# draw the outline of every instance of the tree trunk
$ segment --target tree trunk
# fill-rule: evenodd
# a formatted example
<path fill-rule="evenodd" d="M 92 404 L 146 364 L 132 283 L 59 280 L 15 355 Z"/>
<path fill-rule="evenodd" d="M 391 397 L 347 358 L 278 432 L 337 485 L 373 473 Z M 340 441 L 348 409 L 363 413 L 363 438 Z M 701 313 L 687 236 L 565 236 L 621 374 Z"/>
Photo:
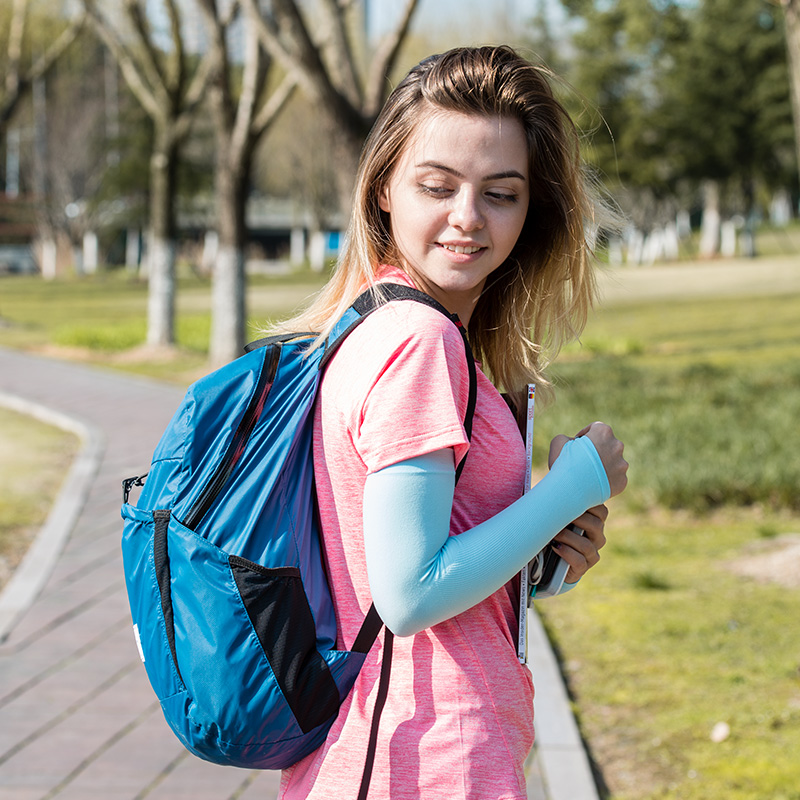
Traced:
<path fill-rule="evenodd" d="M 352 22 L 348 13 L 356 4 L 331 0 L 323 4 L 323 16 L 315 21 L 316 33 L 307 25 L 304 4 L 294 0 L 273 0 L 265 17 L 258 0 L 241 0 L 248 11 L 249 22 L 266 50 L 288 74 L 294 76 L 315 105 L 332 123 L 335 130 L 337 193 L 341 203 L 341 211 L 349 214 L 353 184 L 362 145 L 380 110 L 388 91 L 387 81 L 396 63 L 401 46 L 408 36 L 411 22 L 418 6 L 418 0 L 404 0 L 394 28 L 388 31 L 376 47 L 369 64 L 360 78 L 348 32 Z M 359 49 L 370 50 L 369 44 L 363 39 Z"/>
<path fill-rule="evenodd" d="M 149 276 L 147 344 L 154 347 L 170 347 L 174 346 L 176 229 L 174 208 L 175 200 L 178 145 L 167 133 L 157 131 L 155 147 L 150 161 L 150 223 L 148 239 L 148 268 Z"/>
<path fill-rule="evenodd" d="M 349 218 L 356 175 L 361 152 L 368 130 L 355 130 L 351 127 L 349 128 L 339 127 L 336 123 L 333 127 L 333 138 L 335 158 L 336 189 L 339 202 L 339 207 L 345 218 Z"/>
<path fill-rule="evenodd" d="M 712 258 L 719 252 L 721 218 L 720 217 L 719 203 L 720 199 L 718 181 L 708 180 L 703 183 L 703 213 L 701 225 L 700 246 L 700 257 L 705 258 Z"/>
<path fill-rule="evenodd" d="M 218 161 L 215 182 L 219 244 L 212 279 L 212 315 L 209 357 L 211 366 L 217 367 L 243 354 L 246 318 L 245 287 L 245 258 L 246 230 L 245 215 L 248 181 L 253 153 L 248 153 L 240 164 L 232 165 L 225 156 L 228 150 L 218 150 Z"/>
<path fill-rule="evenodd" d="M 800 0 L 782 0 L 785 16 L 786 37 L 792 104 L 794 122 L 795 140 L 798 172 L 800 176 Z"/>

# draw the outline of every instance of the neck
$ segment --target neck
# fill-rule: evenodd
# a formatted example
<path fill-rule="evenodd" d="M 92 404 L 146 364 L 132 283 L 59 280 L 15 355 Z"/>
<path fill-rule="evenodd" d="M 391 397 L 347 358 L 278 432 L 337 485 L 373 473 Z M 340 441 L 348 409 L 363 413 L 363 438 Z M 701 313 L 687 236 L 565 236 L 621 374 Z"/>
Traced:
<path fill-rule="evenodd" d="M 407 269 L 403 269 L 417 289 L 424 292 L 436 300 L 452 314 L 456 314 L 464 328 L 468 328 L 469 323 L 481 293 L 483 286 L 467 291 L 446 291 L 427 280 L 422 276 Z"/>

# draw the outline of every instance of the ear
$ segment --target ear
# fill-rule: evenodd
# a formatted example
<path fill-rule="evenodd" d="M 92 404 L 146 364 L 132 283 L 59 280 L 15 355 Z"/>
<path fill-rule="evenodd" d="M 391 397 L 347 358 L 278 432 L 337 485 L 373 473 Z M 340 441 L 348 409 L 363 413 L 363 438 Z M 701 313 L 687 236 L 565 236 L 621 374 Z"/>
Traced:
<path fill-rule="evenodd" d="M 379 196 L 379 206 L 381 210 L 387 213 L 391 213 L 388 188 L 388 184 L 384 183 L 383 187 L 380 189 Z"/>

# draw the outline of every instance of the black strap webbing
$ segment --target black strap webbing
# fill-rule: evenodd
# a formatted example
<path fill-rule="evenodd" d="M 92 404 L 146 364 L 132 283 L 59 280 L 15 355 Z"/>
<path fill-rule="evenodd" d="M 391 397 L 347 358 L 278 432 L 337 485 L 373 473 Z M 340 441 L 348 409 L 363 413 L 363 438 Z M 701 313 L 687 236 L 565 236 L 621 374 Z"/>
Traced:
<path fill-rule="evenodd" d="M 469 374 L 469 391 L 468 400 L 464 423 L 465 431 L 468 439 L 471 440 L 472 426 L 477 398 L 477 373 L 476 366 L 472 351 L 462 326 L 459 325 L 463 338 L 466 351 Z M 466 454 L 457 465 L 455 479 L 457 484 L 466 462 Z"/>
<path fill-rule="evenodd" d="M 469 391 L 464 423 L 467 438 L 471 440 L 472 426 L 477 396 L 477 373 L 474 358 L 464 328 L 457 315 L 452 314 L 432 297 L 414 288 L 399 284 L 378 284 L 358 297 L 351 307 L 361 316 L 333 341 L 329 343 L 319 366 L 323 369 L 347 335 L 371 313 L 386 303 L 395 300 L 413 300 L 434 308 L 452 320 L 462 335 L 469 372 Z M 394 637 L 391 631 L 385 628 L 383 653 L 376 701 L 373 713 L 364 770 L 357 800 L 367 800 L 374 764 L 380 720 L 388 695 Z M 363 653 L 369 652 L 384 624 L 372 603 L 351 650 Z M 467 458 L 463 458 L 456 469 L 456 483 L 461 474 Z"/>
<path fill-rule="evenodd" d="M 374 764 L 380 718 L 387 699 L 393 648 L 393 633 L 386 627 L 384 634 L 384 641 L 383 654 L 377 696 L 372 720 L 365 764 L 357 800 L 367 800 Z"/>
<path fill-rule="evenodd" d="M 370 608 L 353 645 L 351 651 L 367 654 L 377 638 L 383 623 L 373 603 Z"/>
<path fill-rule="evenodd" d="M 168 643 L 173 663 L 179 679 L 183 684 L 176 653 L 174 621 L 171 592 L 171 575 L 168 551 L 168 530 L 171 512 L 165 509 L 157 509 L 152 512 L 154 523 L 153 550 L 154 568 L 157 582 Z"/>

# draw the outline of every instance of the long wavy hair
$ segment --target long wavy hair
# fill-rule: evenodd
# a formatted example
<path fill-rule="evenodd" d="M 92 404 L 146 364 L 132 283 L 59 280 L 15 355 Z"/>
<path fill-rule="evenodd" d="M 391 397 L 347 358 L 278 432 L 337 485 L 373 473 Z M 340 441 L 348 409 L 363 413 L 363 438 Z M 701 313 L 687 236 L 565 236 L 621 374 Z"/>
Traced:
<path fill-rule="evenodd" d="M 364 145 L 355 184 L 353 208 L 344 247 L 331 280 L 309 308 L 278 326 L 277 330 L 319 330 L 321 339 L 385 263 L 403 268 L 390 234 L 389 216 L 380 207 L 378 198 L 422 119 L 433 110 L 520 120 L 526 135 L 529 155 L 530 202 L 523 229 L 509 257 L 489 276 L 469 323 L 468 337 L 477 357 L 496 385 L 515 397 L 528 382 L 536 382 L 538 397 L 551 395 L 551 386 L 544 372 L 565 341 L 577 337 L 584 326 L 596 292 L 590 239 L 603 207 L 587 174 L 579 154 L 579 136 L 569 114 L 553 94 L 547 69 L 530 63 L 508 46 L 459 48 L 427 58 L 411 70 L 390 95 Z"/>

